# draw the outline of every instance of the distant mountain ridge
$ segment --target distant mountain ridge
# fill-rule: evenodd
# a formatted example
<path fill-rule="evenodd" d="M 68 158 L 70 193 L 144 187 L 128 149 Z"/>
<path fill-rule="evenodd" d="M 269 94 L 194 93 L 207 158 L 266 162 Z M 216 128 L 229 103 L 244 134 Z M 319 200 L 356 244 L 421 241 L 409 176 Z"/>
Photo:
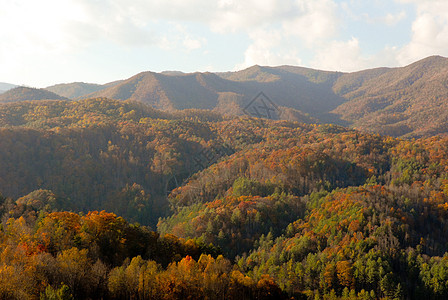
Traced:
<path fill-rule="evenodd" d="M 105 88 L 107 88 L 103 86 L 98 84 L 94 84 L 79 82 L 74 83 L 64 84 L 59 84 L 45 88 L 47 90 L 61 96 L 73 99 L 83 96 L 83 95 L 95 92 Z"/>
<path fill-rule="evenodd" d="M 208 109 L 231 115 L 243 115 L 243 110 L 261 90 L 280 107 L 291 108 L 320 119 L 325 119 L 329 111 L 342 104 L 345 100 L 334 93 L 330 88 L 340 74 L 335 72 L 324 72 L 296 67 L 262 67 L 256 66 L 239 72 L 229 73 L 205 73 L 171 74 L 167 75 L 161 73 L 147 72 L 140 73 L 118 84 L 94 93 L 83 96 L 82 98 L 91 98 L 104 97 L 122 100 L 134 100 L 144 102 L 156 108 L 166 110 L 187 109 L 191 108 Z"/>
<path fill-rule="evenodd" d="M 17 85 L 6 83 L 0 82 L 0 94 L 5 92 L 13 88 L 17 87 Z"/>
<path fill-rule="evenodd" d="M 105 97 L 122 100 L 134 100 L 143 102 L 161 110 L 171 110 L 195 108 L 212 110 L 229 115 L 242 115 L 245 108 L 258 93 L 262 91 L 282 110 L 279 114 L 284 118 L 295 116 L 307 116 L 296 119 L 300 121 L 307 120 L 351 126 L 366 131 L 396 136 L 416 137 L 448 132 L 448 59 L 438 56 L 432 56 L 404 67 L 394 68 L 379 68 L 350 73 L 322 71 L 308 68 L 289 66 L 269 67 L 255 66 L 236 72 L 223 72 L 219 73 L 143 72 L 109 87 L 81 97 Z M 289 113 L 284 113 L 284 109 L 289 109 Z M 291 108 L 296 112 L 292 115 Z"/>
<path fill-rule="evenodd" d="M 101 85 L 99 84 L 79 82 L 69 83 L 58 84 L 44 88 L 44 89 L 64 97 L 72 99 L 76 99 L 88 94 L 90 94 L 102 90 L 120 83 L 122 80 L 117 81 Z"/>
<path fill-rule="evenodd" d="M 161 110 L 205 109 L 232 116 L 243 115 L 256 95 L 262 92 L 276 105 L 279 110 L 276 115 L 280 118 L 308 123 L 333 123 L 356 128 L 365 131 L 395 136 L 414 137 L 426 136 L 448 132 L 448 59 L 440 56 L 431 56 L 407 66 L 396 68 L 378 68 L 349 73 L 314 70 L 309 68 L 290 66 L 266 67 L 257 65 L 237 72 L 207 72 L 185 73 L 177 71 L 169 71 L 158 73 L 148 71 L 137 74 L 127 79 L 113 82 L 104 85 L 84 83 L 59 84 L 45 89 L 67 99 L 109 98 L 120 100 L 133 100 L 142 102 Z M 5 93 L 0 98 L 0 102 L 10 102 L 24 99 L 20 97 L 15 98 Z M 53 93 L 50 99 L 57 99 Z"/>

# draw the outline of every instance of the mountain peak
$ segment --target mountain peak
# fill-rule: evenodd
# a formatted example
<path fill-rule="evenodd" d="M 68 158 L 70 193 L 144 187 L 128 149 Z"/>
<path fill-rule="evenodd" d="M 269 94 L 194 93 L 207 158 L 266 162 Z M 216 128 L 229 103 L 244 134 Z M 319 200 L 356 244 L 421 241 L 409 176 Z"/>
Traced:
<path fill-rule="evenodd" d="M 181 71 L 168 70 L 166 71 L 161 72 L 162 75 L 171 76 L 177 76 L 184 75 L 185 73 Z"/>
<path fill-rule="evenodd" d="M 419 61 L 446 61 L 447 59 L 448 58 L 438 55 L 432 55 L 434 56 L 430 56 L 425 58 Z"/>
<path fill-rule="evenodd" d="M 433 66 L 437 68 L 447 65 L 448 65 L 448 59 L 444 57 L 437 55 L 433 55 L 435 56 L 430 56 L 413 63 L 406 67 L 411 67 L 409 68 L 415 67 L 419 67 L 421 66 L 426 67 Z"/>

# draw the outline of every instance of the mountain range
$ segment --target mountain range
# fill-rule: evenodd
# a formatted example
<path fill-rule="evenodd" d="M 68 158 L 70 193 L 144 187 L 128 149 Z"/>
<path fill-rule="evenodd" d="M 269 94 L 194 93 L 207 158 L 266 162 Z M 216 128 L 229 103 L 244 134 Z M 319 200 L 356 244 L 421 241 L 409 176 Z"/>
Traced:
<path fill-rule="evenodd" d="M 448 108 L 448 59 L 440 56 L 431 56 L 407 66 L 396 68 L 379 68 L 349 73 L 323 71 L 300 67 L 290 66 L 268 67 L 254 66 L 241 71 L 216 73 L 148 72 L 142 72 L 130 78 L 102 85 L 82 83 L 59 84 L 45 89 L 58 95 L 35 95 L 18 92 L 14 89 L 0 96 L 0 103 L 20 100 L 59 99 L 69 98 L 74 100 L 103 97 L 121 100 L 131 100 L 140 101 L 158 109 L 171 111 L 187 109 L 205 109 L 232 116 L 245 114 L 261 92 L 276 110 L 273 117 L 307 123 L 332 123 L 348 126 L 364 131 L 394 136 L 411 137 L 427 136 L 447 132 Z M 20 94 L 27 96 L 21 98 Z"/>

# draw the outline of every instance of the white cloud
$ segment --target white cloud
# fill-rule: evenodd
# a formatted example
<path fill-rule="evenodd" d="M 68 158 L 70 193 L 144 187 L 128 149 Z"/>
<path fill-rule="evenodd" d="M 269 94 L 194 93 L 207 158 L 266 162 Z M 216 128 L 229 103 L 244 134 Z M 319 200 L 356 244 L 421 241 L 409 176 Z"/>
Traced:
<path fill-rule="evenodd" d="M 172 24 L 172 27 L 169 32 L 159 37 L 156 42 L 157 46 L 165 50 L 169 50 L 171 51 L 175 50 L 179 50 L 188 52 L 194 50 L 202 48 L 207 42 L 205 38 L 191 34 L 190 34 L 185 26 Z"/>
<path fill-rule="evenodd" d="M 0 23 L 2 30 L 14 28 L 13 34 L 31 42 L 40 41 L 44 46 L 62 44 L 71 46 L 76 45 L 80 46 L 89 44 L 100 39 L 106 39 L 119 44 L 127 45 L 152 44 L 156 42 L 158 33 L 151 30 L 153 23 L 160 21 L 179 23 L 185 21 L 204 24 L 217 31 L 224 32 L 240 30 L 247 31 L 265 24 L 274 24 L 284 19 L 294 19 L 297 13 L 304 14 L 300 10 L 306 1 L 281 0 L 249 0 L 245 1 L 225 0 L 212 1 L 208 0 L 138 0 L 130 2 L 126 0 L 105 0 L 101 1 L 81 0 L 62 0 L 58 1 L 50 0 L 35 1 L 29 0 L 18 0 L 11 4 L 2 5 L 1 19 Z M 0 37 L 5 37 L 5 35 L 0 32 Z M 331 0 L 317 0 L 327 2 Z"/>
<path fill-rule="evenodd" d="M 285 32 L 280 29 L 272 29 L 268 27 L 253 29 L 248 32 L 251 43 L 246 50 L 244 54 L 244 62 L 235 66 L 235 70 L 243 69 L 257 64 L 267 66 L 272 66 L 288 64 L 294 65 L 298 65 L 302 62 L 298 54 L 298 51 L 295 46 L 295 43 L 290 41 L 290 39 Z"/>
<path fill-rule="evenodd" d="M 184 40 L 183 42 L 183 46 L 189 51 L 201 48 L 203 43 L 202 43 L 200 39 L 197 39 L 191 38 L 187 36 Z"/>
<path fill-rule="evenodd" d="M 234 0 L 174 0 L 170 1 L 160 0 L 139 0 L 131 2 L 124 0 L 94 2 L 89 0 L 81 0 L 82 8 L 87 23 L 96 28 L 97 35 L 106 33 L 106 37 L 117 41 L 122 41 L 126 44 L 133 41 L 132 36 L 136 35 L 135 40 L 145 40 L 143 33 L 147 31 L 147 27 L 151 27 L 151 23 L 156 21 L 179 22 L 185 21 L 207 25 L 213 31 L 223 34 L 231 32 L 246 32 L 250 37 L 262 28 L 271 31 L 275 29 L 285 38 L 298 38 L 310 45 L 317 41 L 333 36 L 338 24 L 335 13 L 337 6 L 333 0 L 248 0 L 244 1 Z M 190 41 L 185 42 L 190 46 L 202 44 L 199 39 L 195 39 L 195 44 Z M 155 39 L 148 39 L 149 44 Z"/>
<path fill-rule="evenodd" d="M 301 46 L 305 45 L 309 49 L 318 45 L 325 45 L 325 40 L 336 36 L 338 24 L 338 19 L 336 15 L 337 5 L 331 0 L 317 0 L 313 1 L 301 0 L 295 1 L 285 1 L 282 3 L 289 3 L 278 9 L 271 17 L 275 16 L 280 17 L 274 26 L 263 24 L 255 28 L 248 27 L 247 32 L 251 42 L 246 50 L 244 56 L 244 62 L 236 66 L 236 70 L 256 64 L 265 65 L 275 65 L 290 64 L 297 65 L 303 63 L 299 55 Z"/>
<path fill-rule="evenodd" d="M 210 18 L 206 21 L 211 25 L 212 30 L 219 32 L 235 31 L 243 29 L 248 30 L 257 27 L 278 22 L 283 19 L 288 18 L 294 15 L 297 8 L 295 1 L 291 0 L 248 0 L 244 1 L 236 0 L 220 0 L 216 8 L 207 14 Z"/>
<path fill-rule="evenodd" d="M 267 66 L 290 65 L 300 65 L 302 61 L 296 51 L 292 50 L 282 52 L 278 52 L 271 50 L 268 48 L 259 47 L 256 42 L 248 47 L 244 55 L 245 59 L 243 64 L 238 65 L 233 69 L 240 70 L 257 64 L 260 65 Z"/>
<path fill-rule="evenodd" d="M 304 41 L 306 45 L 310 47 L 320 43 L 324 40 L 332 37 L 336 34 L 339 21 L 336 15 L 337 6 L 333 0 L 327 0 L 309 1 L 305 0 L 303 1 L 298 1 L 299 13 L 295 17 L 283 22 L 283 30 L 288 37 L 298 37 Z"/>
<path fill-rule="evenodd" d="M 401 65 L 404 65 L 425 57 L 436 54 L 443 55 L 448 55 L 448 2 L 441 0 L 436 0 L 432 1 L 426 0 L 408 0 L 405 2 L 414 2 L 417 7 L 417 16 L 412 25 L 412 38 L 409 44 L 404 47 L 399 52 L 397 59 Z"/>
<path fill-rule="evenodd" d="M 3 41 L 2 46 L 16 45 L 21 46 L 21 49 L 28 51 L 44 49 L 48 51 L 58 50 L 62 47 L 66 48 L 71 46 L 70 40 L 64 35 L 64 28 L 67 24 L 67 20 L 76 20 L 78 16 L 77 11 L 71 1 L 62 1 L 58 3 L 54 3 L 50 0 L 36 1 L 32 1 L 18 0 L 18 1 L 2 3 L 2 8 L 0 18 L 0 39 Z M 41 7 L 48 7 L 53 4 L 58 13 L 51 10 L 43 9 Z M 60 9 L 65 5 L 67 10 Z M 26 48 L 30 46 L 33 48 Z"/>
<path fill-rule="evenodd" d="M 325 70 L 338 71 L 357 71 L 366 68 L 369 64 L 367 59 L 362 57 L 361 49 L 357 38 L 353 37 L 347 41 L 335 41 L 331 43 L 326 47 L 317 52 L 312 62 L 312 65 L 317 68 Z"/>
<path fill-rule="evenodd" d="M 380 19 L 383 22 L 389 26 L 393 26 L 400 22 L 401 21 L 406 18 L 407 15 L 405 11 L 401 11 L 401 12 L 397 14 L 393 14 L 389 13 L 384 17 Z"/>
<path fill-rule="evenodd" d="M 83 47 L 78 38 L 66 31 L 73 24 L 82 20 L 82 15 L 76 4 L 69 0 L 53 1 L 49 0 L 35 1 L 18 0 L 2 2 L 2 8 L 0 12 L 0 39 L 2 43 L 0 50 L 0 76 L 2 80 L 20 84 L 25 83 L 34 85 L 49 72 L 58 73 L 62 76 L 73 52 Z M 90 38 L 90 32 L 78 32 L 86 38 Z"/>
<path fill-rule="evenodd" d="M 391 5 L 395 1 L 391 0 L 379 0 L 371 1 L 367 6 L 364 0 L 360 1 L 352 0 L 349 2 L 344 2 L 340 3 L 340 7 L 342 12 L 347 16 L 345 17 L 358 22 L 365 22 L 371 24 L 384 24 L 388 26 L 394 26 L 407 17 L 407 14 L 405 10 L 401 10 L 398 12 L 385 12 Z M 402 1 L 400 0 L 394 0 L 397 1 Z M 395 11 L 398 9 L 396 7 Z"/>
<path fill-rule="evenodd" d="M 101 1 L 81 0 L 43 0 L 39 1 L 25 0 L 18 0 L 2 9 L 0 23 L 0 38 L 8 41 L 8 47 L 0 50 L 0 63 L 6 67 L 6 59 L 17 66 L 23 65 L 24 60 L 31 64 L 34 59 L 51 63 L 48 53 L 52 53 L 54 59 L 70 60 L 70 55 L 86 50 L 95 45 L 104 44 L 132 49 L 135 47 L 150 46 L 173 51 L 191 51 L 203 48 L 207 43 L 207 39 L 182 24 L 195 24 L 206 27 L 220 35 L 236 32 L 246 34 L 250 43 L 246 49 L 241 66 L 256 64 L 274 65 L 279 64 L 301 64 L 299 56 L 301 46 L 305 45 L 310 49 L 318 45 L 324 45 L 326 40 L 336 37 L 338 28 L 337 5 L 334 0 L 249 0 L 245 1 L 231 0 L 148 0 L 137 0 L 130 2 L 126 0 L 105 0 Z M 12 27 L 14 31 L 3 30 Z M 11 60 L 11 52 L 16 56 Z"/>
<path fill-rule="evenodd" d="M 417 15 L 412 24 L 411 32 L 412 34 L 411 39 L 408 43 L 401 47 L 385 45 L 382 51 L 368 55 L 364 54 L 363 48 L 358 38 L 355 37 L 346 42 L 334 40 L 330 42 L 324 47 L 320 47 L 311 63 L 313 67 L 332 70 L 349 71 L 353 71 L 371 67 L 386 66 L 403 66 L 431 55 L 441 55 L 448 56 L 448 2 L 444 0 L 396 0 L 397 2 L 409 4 L 414 4 Z M 390 26 L 394 26 L 409 16 L 403 9 L 398 13 L 388 13 L 382 17 L 371 17 L 369 13 L 363 14 L 363 20 L 371 24 L 384 24 Z M 349 2 L 343 2 L 340 7 L 343 11 L 357 21 L 361 20 L 361 16 L 352 14 Z"/>
<path fill-rule="evenodd" d="M 374 4 L 367 5 L 361 0 L 169 0 L 56 0 L 7 0 L 2 6 L 0 13 L 0 38 L 3 42 L 0 48 L 0 80 L 15 73 L 17 78 L 30 66 L 47 67 L 59 71 L 77 66 L 73 58 L 82 52 L 92 53 L 91 49 L 106 47 L 110 57 L 104 59 L 113 59 L 113 51 L 121 51 L 154 53 L 162 49 L 174 54 L 181 50 L 183 55 L 199 56 L 209 50 L 213 51 L 212 42 L 226 36 L 226 42 L 238 35 L 239 47 L 228 45 L 230 53 L 245 44 L 245 52 L 231 55 L 234 64 L 241 68 L 257 64 L 265 65 L 302 64 L 325 69 L 352 70 L 381 65 L 405 64 L 432 54 L 448 55 L 448 3 L 444 0 L 375 0 Z M 376 25 L 393 27 L 409 17 L 409 3 L 414 3 L 418 13 L 412 25 L 412 39 L 405 47 L 399 48 L 384 45 L 380 53 L 369 53 L 361 43 L 376 37 L 362 36 L 364 28 L 349 28 L 357 24 L 364 24 L 369 31 Z M 393 1 L 395 7 L 389 11 L 378 8 L 388 8 Z"/>

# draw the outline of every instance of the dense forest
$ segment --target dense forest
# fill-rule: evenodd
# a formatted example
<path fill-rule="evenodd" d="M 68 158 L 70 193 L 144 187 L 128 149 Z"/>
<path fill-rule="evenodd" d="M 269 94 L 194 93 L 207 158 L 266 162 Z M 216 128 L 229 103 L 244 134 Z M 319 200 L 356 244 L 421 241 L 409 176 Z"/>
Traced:
<path fill-rule="evenodd" d="M 259 120 L 247 117 L 226 117 L 208 110 L 192 109 L 167 113 L 138 102 L 97 98 L 77 101 L 53 100 L 10 103 L 0 107 L 0 299 L 339 299 L 448 299 L 448 138 L 440 136 L 409 140 L 365 133 L 335 125 L 318 125 L 276 120 Z"/>

